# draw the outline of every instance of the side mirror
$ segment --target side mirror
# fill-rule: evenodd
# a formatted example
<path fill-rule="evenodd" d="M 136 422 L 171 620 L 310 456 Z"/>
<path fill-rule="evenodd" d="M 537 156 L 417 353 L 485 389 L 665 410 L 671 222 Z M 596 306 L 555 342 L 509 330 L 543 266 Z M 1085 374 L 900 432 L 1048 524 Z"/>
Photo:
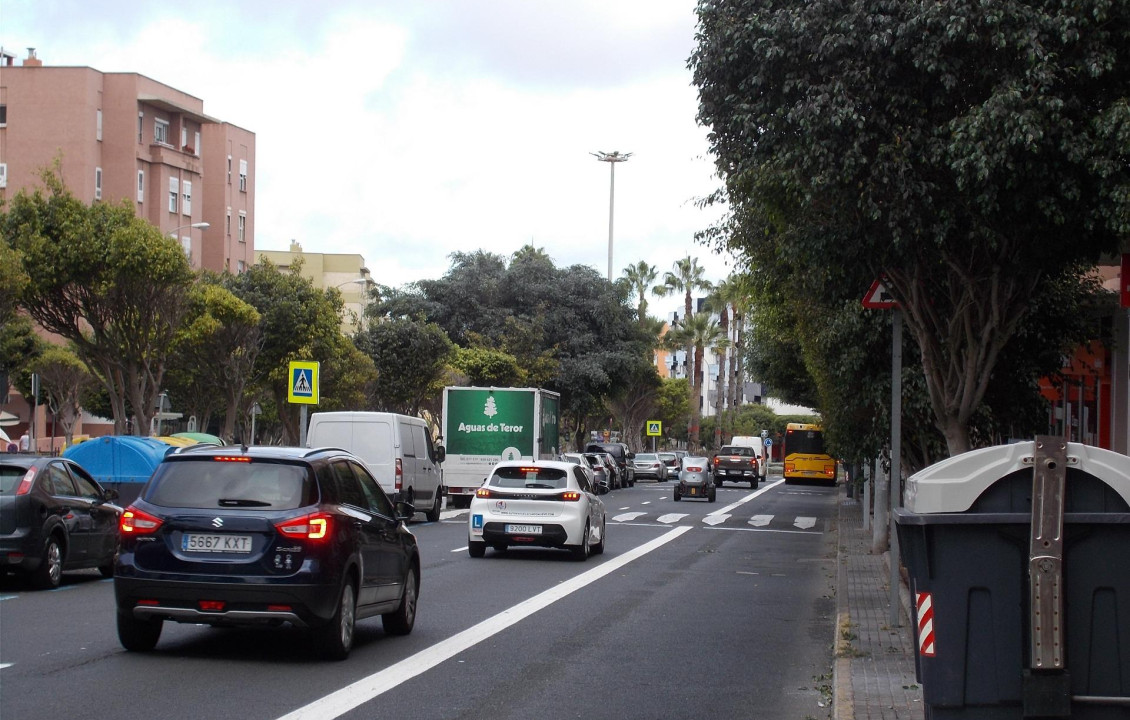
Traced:
<path fill-rule="evenodd" d="M 395 506 L 395 511 L 397 520 L 407 522 L 411 520 L 415 514 L 416 511 L 414 505 L 405 501 L 398 501 Z"/>
<path fill-rule="evenodd" d="M 445 459 L 446 455 L 446 451 L 444 446 L 440 446 L 435 448 L 435 452 L 436 462 L 442 463 Z"/>

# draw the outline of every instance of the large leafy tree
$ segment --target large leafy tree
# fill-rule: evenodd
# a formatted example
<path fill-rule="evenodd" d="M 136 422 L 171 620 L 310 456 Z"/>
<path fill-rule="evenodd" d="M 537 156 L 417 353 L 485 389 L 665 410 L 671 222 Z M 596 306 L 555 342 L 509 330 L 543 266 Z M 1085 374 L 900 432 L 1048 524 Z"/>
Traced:
<path fill-rule="evenodd" d="M 64 439 L 64 447 L 69 447 L 73 439 L 73 429 L 79 417 L 83 394 L 97 385 L 97 380 L 89 371 L 83 362 L 70 350 L 62 346 L 50 345 L 29 366 L 29 370 L 39 375 L 51 409 L 56 420 L 62 427 Z"/>
<path fill-rule="evenodd" d="M 186 310 L 192 271 L 179 244 L 163 235 L 156 227 L 135 216 L 129 203 L 84 205 L 66 189 L 57 171 L 45 170 L 41 176 L 46 188 L 19 192 L 0 221 L 0 230 L 6 242 L 20 251 L 29 282 L 21 296 L 21 305 L 42 328 L 71 342 L 76 354 L 99 379 L 107 391 L 112 406 L 116 432 L 124 435 L 127 425 L 127 401 L 138 421 L 135 432 L 147 432 L 162 384 L 174 338 Z"/>
<path fill-rule="evenodd" d="M 934 421 L 952 455 L 972 447 L 970 428 L 1002 356 L 1046 287 L 1079 277 L 1079 267 L 1114 249 L 1130 231 L 1130 7 L 1123 3 L 1001 2 L 863 1 L 703 0 L 699 4 L 698 46 L 690 61 L 700 96 L 700 120 L 711 129 L 710 141 L 732 213 L 714 238 L 756 268 L 777 260 L 794 269 L 774 278 L 791 303 L 806 297 L 827 300 L 830 289 L 863 289 L 881 274 L 901 306 L 917 347 Z"/>
<path fill-rule="evenodd" d="M 417 415 L 425 401 L 442 391 L 446 365 L 453 350 L 452 343 L 438 325 L 405 318 L 393 318 L 374 323 L 353 338 L 357 347 L 374 362 L 377 374 L 373 387 L 373 397 L 375 409 Z"/>

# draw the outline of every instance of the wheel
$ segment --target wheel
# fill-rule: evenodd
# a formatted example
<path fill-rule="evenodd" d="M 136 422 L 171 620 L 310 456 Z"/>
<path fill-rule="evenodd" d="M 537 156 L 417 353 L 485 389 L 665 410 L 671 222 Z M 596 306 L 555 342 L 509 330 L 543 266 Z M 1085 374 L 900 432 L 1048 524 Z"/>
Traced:
<path fill-rule="evenodd" d="M 43 589 L 54 589 L 60 586 L 63 561 L 63 553 L 60 538 L 56 535 L 51 535 L 45 544 L 40 564 L 32 577 L 33 584 L 37 587 Z"/>
<path fill-rule="evenodd" d="M 469 541 L 468 550 L 470 557 L 475 558 L 480 558 L 484 557 L 486 549 L 486 543 L 477 541 Z"/>
<path fill-rule="evenodd" d="M 605 541 L 606 525 L 604 520 L 602 518 L 600 541 L 591 547 L 591 554 L 596 555 L 600 555 L 604 553 Z"/>
<path fill-rule="evenodd" d="M 755 489 L 758 485 L 758 480 L 756 476 L 750 479 L 750 487 L 751 489 Z"/>
<path fill-rule="evenodd" d="M 437 522 L 440 518 L 442 507 L 442 488 L 437 488 L 434 494 L 433 506 L 423 514 L 428 522 Z"/>
<path fill-rule="evenodd" d="M 113 577 L 114 573 L 114 567 L 113 562 L 104 564 L 98 567 L 98 569 L 102 577 L 107 578 Z"/>
<path fill-rule="evenodd" d="M 386 633 L 394 635 L 407 635 L 412 631 L 416 614 L 418 598 L 418 585 L 415 568 L 409 567 L 404 580 L 404 589 L 399 607 L 393 612 L 382 615 L 382 623 Z"/>
<path fill-rule="evenodd" d="M 681 499 L 681 495 L 676 489 L 673 494 L 673 500 L 676 501 L 680 501 Z"/>
<path fill-rule="evenodd" d="M 163 625 L 162 620 L 144 620 L 133 617 L 132 611 L 119 608 L 117 612 L 117 630 L 120 643 L 127 651 L 144 652 L 152 650 L 157 643 L 161 633 Z"/>
<path fill-rule="evenodd" d="M 715 479 L 715 485 L 720 488 L 722 487 L 724 482 L 722 479 L 716 478 Z"/>
<path fill-rule="evenodd" d="M 586 523 L 582 537 L 581 545 L 570 548 L 575 560 L 580 561 L 585 561 L 591 553 L 590 538 L 590 526 Z"/>
<path fill-rule="evenodd" d="M 716 490 L 713 488 L 711 488 L 708 493 L 708 502 L 713 503 L 716 501 Z"/>
<path fill-rule="evenodd" d="M 356 601 L 352 579 L 347 579 L 342 589 L 337 610 L 329 623 L 315 630 L 317 643 L 324 657 L 331 660 L 344 660 L 348 655 L 352 646 L 356 621 L 355 606 Z"/>

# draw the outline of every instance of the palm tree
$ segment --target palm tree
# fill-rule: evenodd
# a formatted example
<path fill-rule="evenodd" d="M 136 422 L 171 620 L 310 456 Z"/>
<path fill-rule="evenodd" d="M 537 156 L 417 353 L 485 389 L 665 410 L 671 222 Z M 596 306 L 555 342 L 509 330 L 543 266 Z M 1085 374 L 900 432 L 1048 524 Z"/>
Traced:
<path fill-rule="evenodd" d="M 664 277 L 663 283 L 653 288 L 653 293 L 660 297 L 664 297 L 680 292 L 684 293 L 685 304 L 683 322 L 689 321 L 693 314 L 692 307 L 692 294 L 697 290 L 709 291 L 712 287 L 711 283 L 704 278 L 705 269 L 698 264 L 697 258 L 693 258 L 688 256 L 675 262 L 673 271 L 668 271 Z M 687 373 L 698 372 L 698 366 L 692 364 L 693 347 L 688 343 L 685 348 L 688 365 Z"/>
<path fill-rule="evenodd" d="M 644 325 L 647 320 L 647 295 L 658 274 L 658 269 L 642 260 L 634 265 L 630 265 L 624 268 L 621 280 L 628 288 L 629 295 L 635 295 L 638 299 L 637 313 L 639 324 Z"/>
<path fill-rule="evenodd" d="M 748 277 L 744 275 L 731 275 L 716 287 L 714 292 L 708 297 L 708 303 L 720 315 L 720 325 L 729 337 L 729 355 L 725 405 L 727 409 L 728 424 L 732 426 L 733 416 L 742 383 L 741 370 L 743 345 L 744 317 L 749 305 Z"/>
<path fill-rule="evenodd" d="M 691 421 L 689 431 L 689 443 L 691 451 L 698 451 L 700 444 L 701 405 L 703 374 L 701 370 L 705 348 L 717 346 L 719 342 L 726 340 L 717 323 L 704 313 L 688 317 L 673 333 L 673 342 L 681 342 L 693 351 L 695 372 L 690 386 L 690 399 Z"/>

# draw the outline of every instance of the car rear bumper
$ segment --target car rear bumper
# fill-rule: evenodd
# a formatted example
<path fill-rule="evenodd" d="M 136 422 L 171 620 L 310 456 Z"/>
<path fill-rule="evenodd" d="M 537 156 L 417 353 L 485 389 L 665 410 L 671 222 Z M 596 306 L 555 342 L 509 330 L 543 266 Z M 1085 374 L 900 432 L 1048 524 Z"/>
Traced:
<path fill-rule="evenodd" d="M 339 589 L 338 585 L 278 583 L 249 584 L 242 582 L 206 582 L 116 576 L 114 580 L 116 602 L 119 610 L 127 610 L 140 619 L 157 619 L 218 625 L 274 624 L 288 622 L 300 627 L 315 626 L 330 621 L 337 609 Z M 225 604 L 222 610 L 206 610 L 199 605 L 203 601 L 218 601 Z"/>

